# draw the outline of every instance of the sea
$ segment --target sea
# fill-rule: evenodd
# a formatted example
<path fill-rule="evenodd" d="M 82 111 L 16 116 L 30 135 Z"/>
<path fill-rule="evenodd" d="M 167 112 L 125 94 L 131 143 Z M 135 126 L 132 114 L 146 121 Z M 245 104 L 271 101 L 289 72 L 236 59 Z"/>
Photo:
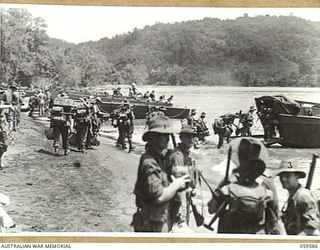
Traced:
<path fill-rule="evenodd" d="M 198 86 L 145 86 L 137 86 L 141 92 L 154 90 L 157 97 L 164 94 L 167 98 L 172 95 L 174 96 L 173 102 L 175 106 L 193 108 L 197 109 L 197 115 L 200 116 L 201 112 L 206 112 L 206 117 L 207 125 L 210 130 L 210 135 L 205 143 L 201 145 L 199 149 L 193 149 L 192 153 L 198 165 L 208 173 L 213 172 L 207 176 L 219 175 L 222 179 L 225 173 L 228 145 L 224 145 L 221 149 L 217 149 L 218 136 L 213 134 L 212 125 L 215 119 L 224 114 L 228 113 L 247 112 L 251 106 L 255 106 L 255 98 L 267 95 L 276 95 L 281 94 L 287 96 L 291 99 L 312 102 L 320 102 L 320 88 L 264 87 L 220 87 Z M 267 165 L 266 175 L 273 176 L 275 171 L 279 167 L 281 160 L 289 160 L 305 170 L 308 174 L 313 154 L 320 154 L 320 149 L 308 149 L 286 148 L 276 144 L 268 149 L 269 159 Z M 143 153 L 144 148 L 144 144 L 141 138 L 146 129 L 144 123 L 137 122 L 134 135 L 133 140 L 137 148 L 135 152 L 137 154 Z M 316 165 L 316 170 L 313 178 L 312 189 L 320 189 L 320 158 Z M 287 191 L 282 189 L 278 176 L 274 180 L 282 206 L 287 197 Z M 103 135 L 115 139 L 117 136 L 117 129 L 113 128 L 109 125 L 102 127 Z M 262 125 L 256 115 L 252 131 L 254 135 L 263 135 Z M 122 89 L 123 94 L 127 94 L 125 85 Z M 306 178 L 300 180 L 303 186 L 306 182 Z M 205 196 L 209 197 L 211 195 L 206 191 Z M 109 91 L 112 89 L 105 89 Z"/>

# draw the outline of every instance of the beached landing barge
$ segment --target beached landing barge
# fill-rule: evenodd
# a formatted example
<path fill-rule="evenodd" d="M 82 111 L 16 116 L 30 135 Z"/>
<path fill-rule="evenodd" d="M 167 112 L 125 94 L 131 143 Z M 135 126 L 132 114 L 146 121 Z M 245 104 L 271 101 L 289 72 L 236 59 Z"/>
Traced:
<path fill-rule="evenodd" d="M 273 138 L 270 144 L 278 143 L 284 146 L 298 148 L 320 148 L 320 104 L 311 102 L 299 101 L 293 101 L 283 96 L 264 96 L 259 98 L 255 98 L 256 105 L 259 112 L 263 113 L 267 109 L 273 114 L 278 126 L 280 136 L 277 138 Z M 263 124 L 262 117 L 260 117 Z"/>

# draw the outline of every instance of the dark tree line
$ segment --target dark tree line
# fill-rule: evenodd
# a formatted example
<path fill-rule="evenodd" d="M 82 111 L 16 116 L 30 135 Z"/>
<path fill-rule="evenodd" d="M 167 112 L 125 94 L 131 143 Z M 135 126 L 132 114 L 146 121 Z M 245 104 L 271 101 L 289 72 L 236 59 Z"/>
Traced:
<path fill-rule="evenodd" d="M 235 20 L 222 20 L 210 18 L 206 18 L 202 20 L 167 24 L 160 23 L 140 29 L 135 29 L 131 32 L 113 37 L 112 39 L 104 38 L 96 42 L 88 42 L 76 45 L 60 40 L 48 37 L 46 30 L 46 24 L 43 19 L 34 17 L 24 9 L 3 9 L 1 27 L 1 82 L 16 82 L 24 86 L 36 85 L 40 87 L 49 84 L 74 87 L 93 86 L 104 84 L 126 84 L 135 81 L 141 84 L 193 85 L 265 86 L 320 86 L 320 23 L 307 21 L 293 16 L 265 16 L 249 17 L 245 15 Z"/>

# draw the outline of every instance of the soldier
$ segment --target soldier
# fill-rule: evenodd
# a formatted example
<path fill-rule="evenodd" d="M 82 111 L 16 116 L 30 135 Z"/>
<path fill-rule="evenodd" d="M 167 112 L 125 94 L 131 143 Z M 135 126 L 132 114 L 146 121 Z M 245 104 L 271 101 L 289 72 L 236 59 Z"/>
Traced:
<path fill-rule="evenodd" d="M 8 126 L 7 122 L 5 109 L 15 109 L 10 105 L 5 105 L 3 101 L 0 101 L 0 170 L 2 170 L 3 169 L 2 160 L 1 160 L 3 155 L 7 150 L 7 148 L 9 144 L 9 133 Z"/>
<path fill-rule="evenodd" d="M 18 87 L 14 84 L 9 87 L 9 88 L 5 90 L 1 97 L 1 99 L 4 103 L 6 105 L 13 105 L 13 92 L 15 92 L 16 91 Z M 6 109 L 5 112 L 6 119 L 8 123 L 9 128 L 10 132 L 14 127 L 13 126 L 15 123 L 14 119 L 16 118 L 15 109 Z"/>
<path fill-rule="evenodd" d="M 188 174 L 178 178 L 173 178 L 172 183 L 169 183 L 168 177 L 168 173 L 166 169 L 166 157 L 169 140 L 169 135 L 177 132 L 169 118 L 165 116 L 156 116 L 151 119 L 148 130 L 143 134 L 142 139 L 147 142 L 145 153 L 141 156 L 138 170 L 137 179 L 134 192 L 136 196 L 136 200 L 137 212 L 134 214 L 132 223 L 135 232 L 168 232 L 167 226 L 168 220 L 168 208 L 170 200 L 175 196 L 177 192 L 186 188 L 186 184 L 190 181 Z"/>
<path fill-rule="evenodd" d="M 135 119 L 132 107 L 130 105 L 127 101 L 125 101 L 119 112 L 118 121 L 117 123 L 119 128 L 119 138 L 118 140 L 122 148 L 123 149 L 127 149 L 125 141 L 126 137 L 128 139 L 129 149 L 129 153 L 134 150 L 134 146 L 132 144 L 132 136 L 134 131 L 134 127 L 133 120 Z"/>
<path fill-rule="evenodd" d="M 220 188 L 216 190 L 211 201 L 208 203 L 209 213 L 219 212 L 219 218 L 218 233 L 236 233 L 259 234 L 280 234 L 277 214 L 274 213 L 277 200 L 274 192 L 261 183 L 258 178 L 263 174 L 266 168 L 267 152 L 263 144 L 255 139 L 251 138 L 240 138 L 233 141 L 231 147 L 233 151 L 233 156 L 235 156 L 238 167 L 236 170 L 236 180 L 229 183 L 222 183 Z"/>
<path fill-rule="evenodd" d="M 172 104 L 172 103 L 174 96 L 172 95 L 167 99 L 166 104 Z"/>
<path fill-rule="evenodd" d="M 45 112 L 45 110 L 46 96 L 40 89 L 37 96 L 39 100 L 39 115 L 40 117 L 44 116 Z"/>
<path fill-rule="evenodd" d="M 186 174 L 190 174 L 190 179 L 191 181 L 190 186 L 193 190 L 196 186 L 196 171 L 194 162 L 191 156 L 190 150 L 193 146 L 196 138 L 196 134 L 191 126 L 183 124 L 180 133 L 180 138 L 181 142 L 178 145 L 169 156 L 168 163 L 168 172 L 173 174 L 172 175 L 176 178 Z M 180 191 L 170 202 L 169 219 L 169 230 L 171 230 L 173 223 L 179 221 L 179 210 L 181 206 L 182 200 Z M 191 189 L 186 191 L 187 203 L 191 198 Z M 188 223 L 189 218 L 187 213 L 186 218 Z"/>
<path fill-rule="evenodd" d="M 197 126 L 196 128 L 198 122 L 196 118 L 195 117 L 197 112 L 196 109 L 191 109 L 190 115 L 187 118 L 187 124 L 193 127 L 194 130 L 198 129 L 197 128 Z M 199 144 L 198 139 L 197 137 L 194 144 L 194 148 L 197 149 L 199 148 Z"/>
<path fill-rule="evenodd" d="M 52 95 L 48 89 L 46 89 L 45 92 L 46 97 L 45 102 L 45 109 L 48 114 L 48 110 L 49 112 L 51 108 L 52 110 L 53 104 L 53 100 Z"/>
<path fill-rule="evenodd" d="M 146 124 L 148 127 L 150 119 L 155 116 L 160 115 L 165 115 L 164 112 L 166 109 L 165 107 L 149 106 L 149 111 L 146 115 Z"/>
<path fill-rule="evenodd" d="M 303 188 L 299 182 L 299 178 L 305 178 L 306 176 L 305 172 L 297 167 L 297 164 L 290 162 L 286 161 L 282 161 L 279 170 L 275 173 L 280 179 L 283 188 L 288 190 L 289 194 L 289 197 L 287 201 L 281 211 L 282 215 L 281 217 L 284 223 L 286 231 L 288 235 L 308 235 L 319 236 L 320 234 L 319 230 L 320 226 L 319 211 L 317 211 L 317 206 L 316 202 L 309 189 Z"/>
<path fill-rule="evenodd" d="M 153 103 L 156 99 L 155 95 L 155 91 L 153 89 L 150 94 L 151 101 L 153 101 Z"/>
<path fill-rule="evenodd" d="M 136 82 L 133 82 L 131 86 L 134 98 L 135 97 L 141 97 L 142 96 L 141 92 L 137 89 L 136 84 Z"/>
<path fill-rule="evenodd" d="M 196 109 L 192 109 L 189 116 L 187 118 L 187 124 L 193 127 L 195 127 L 195 123 L 196 121 L 195 117 L 197 112 Z"/>
<path fill-rule="evenodd" d="M 131 87 L 129 87 L 129 91 L 128 96 L 130 98 L 134 98 L 134 94 Z"/>
<path fill-rule="evenodd" d="M 71 126 L 71 114 L 69 114 L 65 111 L 63 107 L 53 106 L 51 114 L 50 127 L 53 128 L 53 144 L 55 155 L 58 155 L 58 151 L 60 136 L 61 134 L 62 140 L 62 146 L 64 150 L 64 155 L 68 155 L 69 151 L 68 146 L 68 140 L 69 130 Z"/>
<path fill-rule="evenodd" d="M 29 99 L 28 105 L 29 105 L 30 110 L 28 114 L 29 117 L 33 117 L 33 113 L 35 109 L 38 105 L 39 101 L 36 94 L 32 95 Z"/>
<path fill-rule="evenodd" d="M 209 130 L 207 126 L 206 125 L 205 116 L 206 118 L 206 113 L 204 112 L 202 112 L 200 117 L 197 122 L 197 131 L 198 137 L 200 141 L 205 142 L 206 139 L 204 138 L 207 136 L 209 136 Z"/>
<path fill-rule="evenodd" d="M 255 110 L 254 106 L 251 106 L 248 112 L 249 113 L 243 113 L 239 112 L 239 121 L 242 125 L 242 128 L 241 128 L 237 130 L 237 134 L 239 134 L 240 133 L 242 137 L 251 137 L 252 135 L 251 128 L 253 125 L 253 113 L 256 109 Z"/>
<path fill-rule="evenodd" d="M 162 95 L 159 97 L 159 101 L 157 102 L 161 103 L 165 103 L 166 102 L 165 97 L 165 95 Z"/>
<path fill-rule="evenodd" d="M 114 89 L 113 90 L 113 96 L 111 97 L 116 98 L 123 97 L 123 94 L 121 92 L 121 87 L 119 87 Z"/>
<path fill-rule="evenodd" d="M 16 88 L 13 89 L 12 96 L 12 104 L 14 108 L 13 118 L 12 125 L 12 130 L 15 131 L 16 131 L 16 127 L 19 125 L 20 121 L 21 105 L 23 102 L 23 100 L 18 90 L 18 88 L 19 87 L 15 86 Z"/>
<path fill-rule="evenodd" d="M 84 153 L 84 147 L 87 141 L 89 129 L 90 127 L 90 108 L 88 104 L 83 99 L 83 104 L 79 107 L 76 109 L 76 113 L 74 115 L 74 119 L 75 123 L 74 127 L 76 131 L 76 138 L 78 150 L 83 153 Z"/>
<path fill-rule="evenodd" d="M 150 95 L 149 91 L 146 91 L 143 97 L 145 100 L 148 100 L 150 96 Z"/>

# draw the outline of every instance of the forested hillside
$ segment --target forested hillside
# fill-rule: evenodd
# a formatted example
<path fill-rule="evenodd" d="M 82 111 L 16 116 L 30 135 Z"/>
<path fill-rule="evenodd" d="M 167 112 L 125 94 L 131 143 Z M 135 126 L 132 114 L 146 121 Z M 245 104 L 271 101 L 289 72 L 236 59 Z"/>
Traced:
<path fill-rule="evenodd" d="M 139 84 L 198 85 L 257 86 L 320 86 L 320 23 L 311 22 L 292 16 L 267 16 L 249 17 L 245 15 L 235 20 L 224 20 L 209 18 L 201 20 L 167 24 L 160 23 L 110 38 L 104 38 L 96 42 L 87 42 L 78 45 L 47 37 L 45 20 L 33 17 L 25 10 L 12 9 L 8 11 L 2 11 L 2 35 L 1 78 L 3 82 L 10 82 L 14 81 L 22 85 L 38 85 L 53 84 L 63 86 L 92 86 L 104 84 L 128 84 L 135 81 Z"/>

